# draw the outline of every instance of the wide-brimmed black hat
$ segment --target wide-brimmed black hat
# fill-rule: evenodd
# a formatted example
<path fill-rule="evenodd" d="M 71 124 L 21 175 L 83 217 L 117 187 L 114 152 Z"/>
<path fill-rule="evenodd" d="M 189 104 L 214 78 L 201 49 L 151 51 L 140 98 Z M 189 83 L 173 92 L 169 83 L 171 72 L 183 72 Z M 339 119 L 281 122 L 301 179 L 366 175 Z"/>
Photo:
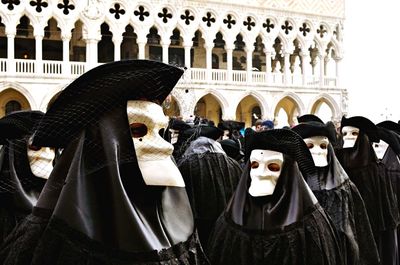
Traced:
<path fill-rule="evenodd" d="M 40 121 L 44 114 L 43 112 L 39 111 L 18 111 L 10 114 L 0 119 L 0 144 L 6 144 L 7 140 L 16 139 L 20 139 L 27 135 L 31 135 L 33 132 L 35 124 Z"/>
<path fill-rule="evenodd" d="M 299 123 L 312 122 L 310 121 L 324 123 L 319 117 L 313 114 L 304 114 L 306 115 L 298 116 L 297 119 Z"/>
<path fill-rule="evenodd" d="M 330 142 L 336 142 L 336 138 L 335 131 L 327 124 L 315 121 L 308 121 L 310 122 L 301 123 L 292 128 L 292 130 L 299 134 L 303 139 L 305 138 L 309 138 L 315 136 L 324 136 L 328 138 Z"/>
<path fill-rule="evenodd" d="M 63 90 L 47 112 L 38 126 L 33 138 L 32 145 L 39 146 L 65 147 L 75 135 L 88 125 L 96 123 L 100 116 L 122 104 L 126 104 L 126 100 L 144 100 L 161 104 L 176 84 L 183 73 L 182 69 L 159 62 L 146 60 L 124 60 L 105 64 L 97 67 L 85 73 L 75 80 Z"/>
<path fill-rule="evenodd" d="M 388 120 L 381 122 L 375 125 L 378 127 L 381 127 L 395 132 L 396 133 L 400 135 L 400 124 L 397 123 L 389 120 Z"/>
<path fill-rule="evenodd" d="M 283 129 L 273 129 L 260 132 L 253 133 L 247 136 L 246 135 L 245 148 L 245 160 L 246 162 L 249 158 L 252 150 L 257 149 L 262 149 L 275 151 L 280 152 L 289 156 L 293 159 L 297 161 L 300 169 L 303 173 L 310 174 L 315 174 L 315 166 L 310 152 L 308 148 L 302 138 L 295 132 L 291 130 Z"/>
<path fill-rule="evenodd" d="M 371 121 L 369 119 L 362 116 L 355 116 L 348 118 L 344 117 L 343 115 L 341 122 L 341 129 L 346 126 L 350 126 L 358 128 L 361 131 L 368 135 L 370 142 L 379 142 L 379 138 L 377 128 L 377 126 Z"/>

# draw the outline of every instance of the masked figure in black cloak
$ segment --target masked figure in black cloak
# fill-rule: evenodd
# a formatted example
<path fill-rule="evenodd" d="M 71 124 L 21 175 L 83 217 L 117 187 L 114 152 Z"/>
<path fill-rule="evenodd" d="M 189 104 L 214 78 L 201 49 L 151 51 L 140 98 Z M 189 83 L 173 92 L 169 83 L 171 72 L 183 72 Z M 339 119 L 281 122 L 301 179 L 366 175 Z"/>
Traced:
<path fill-rule="evenodd" d="M 364 117 L 358 116 L 347 118 L 343 117 L 341 123 L 341 130 L 343 137 L 343 148 L 336 151 L 338 159 L 352 181 L 357 187 L 364 201 L 382 264 L 397 264 L 397 258 L 396 229 L 399 222 L 399 213 L 395 194 L 394 194 L 390 177 L 386 174 L 385 167 L 376 156 L 371 143 L 379 141 L 377 127 L 371 121 Z"/>
<path fill-rule="evenodd" d="M 208 250 L 211 263 L 215 265 L 223 264 L 238 265 L 254 264 L 285 265 L 311 265 L 342 264 L 340 249 L 337 241 L 335 228 L 304 180 L 303 173 L 307 176 L 316 174 L 311 155 L 301 137 L 293 131 L 284 129 L 275 129 L 251 134 L 246 137 L 245 156 L 247 163 L 237 188 L 232 198 L 224 212 L 217 221 L 209 241 Z"/>
<path fill-rule="evenodd" d="M 59 96 L 43 118 L 33 138 L 33 145 L 43 146 L 66 147 L 42 193 L 37 205 L 36 215 L 47 215 L 48 221 L 43 231 L 37 232 L 39 239 L 30 239 L 32 243 L 36 242 L 32 257 L 28 264 L 208 264 L 207 260 L 203 253 L 194 228 L 193 217 L 181 174 L 171 160 L 172 146 L 157 133 L 162 127 L 166 127 L 168 120 L 163 114 L 160 105 L 178 81 L 183 72 L 178 68 L 152 61 L 138 60 L 130 60 L 105 64 L 89 71 L 70 84 Z M 6 264 L 16 264 L 18 259 L 11 254 Z"/>
<path fill-rule="evenodd" d="M 226 206 L 236 187 L 242 172 L 240 165 L 232 158 L 228 157 L 217 140 L 222 136 L 223 131 L 214 126 L 199 126 L 185 131 L 185 134 L 193 134 L 189 139 L 193 139 L 178 163 L 178 167 L 185 181 L 187 191 L 194 215 L 196 227 L 198 228 L 200 240 L 203 245 L 206 245 L 209 235 L 216 220 Z"/>
<path fill-rule="evenodd" d="M 5 238 L 20 221 L 31 212 L 48 177 L 53 167 L 54 151 L 49 148 L 35 148 L 27 143 L 33 131 L 34 126 L 42 117 L 44 113 L 37 111 L 22 111 L 12 113 L 0 119 L 0 141 L 3 146 L 0 152 L 0 244 Z"/>
<path fill-rule="evenodd" d="M 170 141 L 171 143 L 174 147 L 173 156 L 175 159 L 180 158 L 180 157 L 184 151 L 185 150 L 181 150 L 181 146 L 185 141 L 186 140 L 179 136 L 186 130 L 191 128 L 191 126 L 187 123 L 182 120 L 176 119 L 171 119 L 169 122 Z"/>
<path fill-rule="evenodd" d="M 387 173 L 391 180 L 394 192 L 397 196 L 397 202 L 400 206 L 400 163 L 399 159 L 400 153 L 400 137 L 397 132 L 400 132 L 400 125 L 394 122 L 390 121 L 385 121 L 377 124 L 378 129 L 378 133 L 380 141 L 373 143 L 373 147 L 378 159 L 385 165 Z M 397 237 L 398 253 L 400 253 L 400 246 L 399 242 L 400 236 L 400 230 L 398 226 L 397 231 Z"/>
<path fill-rule="evenodd" d="M 344 261 L 346 265 L 357 264 L 362 265 L 373 264 L 377 265 L 380 264 L 378 253 L 365 207 L 364 202 L 356 186 L 352 182 L 340 164 L 335 155 L 331 142 L 334 141 L 335 133 L 329 126 L 321 122 L 309 121 L 311 122 L 301 123 L 292 129 L 302 137 L 307 145 L 312 155 L 317 173 L 316 178 L 307 177 L 306 181 L 314 193 L 320 204 L 331 218 L 339 235 L 338 239 L 341 246 Z"/>

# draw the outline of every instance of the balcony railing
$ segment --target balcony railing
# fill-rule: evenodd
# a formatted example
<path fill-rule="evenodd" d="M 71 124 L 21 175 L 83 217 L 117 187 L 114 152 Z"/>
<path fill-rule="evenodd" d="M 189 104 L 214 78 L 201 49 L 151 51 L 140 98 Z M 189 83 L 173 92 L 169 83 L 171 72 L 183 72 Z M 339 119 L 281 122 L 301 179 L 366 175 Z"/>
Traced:
<path fill-rule="evenodd" d="M 282 73 L 268 73 L 255 71 L 251 72 L 236 70 L 229 71 L 225 69 L 215 69 L 209 70 L 202 68 L 191 68 L 186 70 L 184 75 L 180 83 L 216 84 L 234 84 L 240 86 L 262 85 L 271 86 L 286 86 L 309 87 L 315 88 L 322 87 L 338 87 L 337 77 L 325 77 L 321 83 L 319 76 L 310 75 L 305 77 L 297 74 L 290 74 L 286 76 Z M 0 77 L 5 76 L 26 78 L 39 77 L 55 77 L 69 79 L 73 79 L 83 74 L 88 68 L 86 62 L 74 62 L 52 61 L 45 60 L 41 61 L 18 59 L 11 60 L 7 59 L 0 59 Z"/>

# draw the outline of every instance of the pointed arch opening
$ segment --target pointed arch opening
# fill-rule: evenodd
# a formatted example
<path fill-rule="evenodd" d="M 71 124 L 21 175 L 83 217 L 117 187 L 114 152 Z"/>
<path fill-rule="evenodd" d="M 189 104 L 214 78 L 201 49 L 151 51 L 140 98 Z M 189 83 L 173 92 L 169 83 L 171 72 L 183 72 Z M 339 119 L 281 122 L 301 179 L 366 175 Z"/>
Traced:
<path fill-rule="evenodd" d="M 286 126 L 287 126 L 291 127 L 295 125 L 297 121 L 297 117 L 300 113 L 300 109 L 296 101 L 292 98 L 288 96 L 286 97 L 285 97 L 279 101 L 275 108 L 274 115 L 274 119 L 275 127 L 278 128 L 282 128 Z"/>
<path fill-rule="evenodd" d="M 265 72 L 266 70 L 266 60 L 265 51 L 264 53 L 265 46 L 262 40 L 261 36 L 258 36 L 255 41 L 254 44 L 254 50 L 252 56 L 252 63 L 253 71 L 261 72 Z"/>
<path fill-rule="evenodd" d="M 114 61 L 114 44 L 112 40 L 113 35 L 111 31 L 110 30 L 109 26 L 105 21 L 101 26 L 101 39 L 98 44 L 98 62 L 101 63 L 111 62 Z"/>
<path fill-rule="evenodd" d="M 26 97 L 21 93 L 14 89 L 10 88 L 8 88 L 0 93 L 0 117 L 2 117 L 11 113 L 15 111 L 24 110 L 29 110 L 32 108 L 31 107 Z"/>
<path fill-rule="evenodd" d="M 121 59 L 137 59 L 138 57 L 139 48 L 137 42 L 137 35 L 134 30 L 134 29 L 131 25 L 127 25 L 125 28 L 125 32 L 123 34 L 123 39 L 121 45 Z"/>
<path fill-rule="evenodd" d="M 262 116 L 261 111 L 261 107 L 257 100 L 251 95 L 247 95 L 249 96 L 244 97 L 239 103 L 236 109 L 236 121 L 240 121 L 245 123 L 245 127 L 250 127 L 254 126 L 257 119 L 261 119 Z"/>
<path fill-rule="evenodd" d="M 214 124 L 217 124 L 222 121 L 222 109 L 216 97 L 209 93 L 201 98 L 200 98 L 196 104 L 194 112 L 195 117 L 198 117 L 202 119 L 206 119 L 210 120 L 214 122 Z"/>
<path fill-rule="evenodd" d="M 236 37 L 235 41 L 234 42 L 234 48 L 232 56 L 233 56 L 232 61 L 232 69 L 235 70 L 246 70 L 247 64 L 247 59 L 245 49 L 246 44 L 243 40 L 243 36 L 239 33 Z"/>
<path fill-rule="evenodd" d="M 160 61 L 161 63 L 162 59 L 162 48 L 160 44 L 161 38 L 161 37 L 158 33 L 158 29 L 154 26 L 150 28 L 149 33 L 147 36 L 146 53 L 146 58 L 148 58 L 151 60 Z"/>
<path fill-rule="evenodd" d="M 17 30 L 15 38 L 14 54 L 16 59 L 35 59 L 36 54 L 36 50 L 35 39 L 33 33 L 33 28 L 28 17 L 25 15 L 21 17 L 21 18 L 18 25 L 17 26 Z"/>
<path fill-rule="evenodd" d="M 0 16 L 0 58 L 7 58 L 7 54 L 8 44 L 7 38 L 5 30 L 5 25 L 2 20 L 3 20 Z M 1 72 L 1 68 L 0 70 Z"/>
<path fill-rule="evenodd" d="M 82 21 L 78 20 L 77 22 L 76 20 L 74 27 L 71 31 L 71 39 L 69 45 L 69 47 L 70 61 L 83 62 L 87 61 L 86 60 L 86 43 L 84 39 L 83 38 L 83 25 Z"/>
<path fill-rule="evenodd" d="M 185 54 L 183 46 L 183 39 L 179 30 L 180 29 L 174 28 L 173 33 L 170 37 L 171 42 L 169 47 L 168 50 L 168 54 L 169 64 L 171 64 L 180 67 L 184 67 L 185 65 L 185 57 L 184 59 Z"/>
<path fill-rule="evenodd" d="M 225 48 L 225 41 L 221 32 L 218 32 L 215 37 L 216 38 L 212 41 L 214 42 L 214 46 L 212 50 L 212 69 L 227 69 L 227 54 Z"/>
<path fill-rule="evenodd" d="M 334 118 L 334 110 L 330 103 L 325 99 L 323 98 L 319 99 L 313 104 L 313 105 L 311 109 L 311 113 L 321 118 L 321 120 L 325 122 L 332 121 Z"/>
<path fill-rule="evenodd" d="M 164 101 L 162 105 L 163 109 L 165 115 L 171 118 L 177 118 L 181 116 L 180 109 L 176 99 L 171 95 L 168 95 L 166 99 Z"/>
<path fill-rule="evenodd" d="M 58 26 L 58 25 L 57 21 L 53 18 L 52 18 L 48 20 L 47 25 L 44 30 L 44 37 L 42 41 L 42 48 L 43 60 L 52 60 L 61 61 L 63 60 L 62 55 L 63 57 L 62 49 L 63 51 L 63 43 L 61 37 L 61 30 Z"/>
<path fill-rule="evenodd" d="M 197 30 L 195 33 L 193 39 L 192 37 L 193 45 L 191 51 L 191 67 L 194 68 L 206 68 L 206 49 L 204 48 L 205 42 L 205 41 L 200 30 Z M 193 59 L 196 58 L 196 60 Z"/>

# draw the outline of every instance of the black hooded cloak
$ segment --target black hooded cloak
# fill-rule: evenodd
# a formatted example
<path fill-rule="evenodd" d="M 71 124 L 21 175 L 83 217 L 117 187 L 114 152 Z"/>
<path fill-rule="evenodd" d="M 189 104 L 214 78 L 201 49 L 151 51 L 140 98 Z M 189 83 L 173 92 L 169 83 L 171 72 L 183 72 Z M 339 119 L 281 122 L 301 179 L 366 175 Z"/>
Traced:
<path fill-rule="evenodd" d="M 343 116 L 341 126 L 351 126 L 359 128 L 360 131 L 354 146 L 355 147 L 338 149 L 336 152 L 338 159 L 352 181 L 357 187 L 365 203 L 372 230 L 381 260 L 382 264 L 396 264 L 397 256 L 397 248 L 395 232 L 399 222 L 399 214 L 396 196 L 393 190 L 390 178 L 386 172 L 384 164 L 378 160 L 371 144 L 375 141 L 379 141 L 376 126 L 366 118 L 362 117 L 354 117 L 347 119 Z"/>
<path fill-rule="evenodd" d="M 208 238 L 217 218 L 223 211 L 237 186 L 242 170 L 237 161 L 226 155 L 220 144 L 216 141 L 210 138 L 204 136 L 200 136 L 189 145 L 177 166 L 180 170 L 185 181 L 187 191 L 191 204 L 195 220 L 196 227 L 198 228 L 201 244 L 206 245 Z"/>
<path fill-rule="evenodd" d="M 317 173 L 316 178 L 308 177 L 306 180 L 321 206 L 325 210 L 332 220 L 339 235 L 338 239 L 341 246 L 343 257 L 345 264 L 361 264 L 366 265 L 371 264 L 380 264 L 379 254 L 376 246 L 366 210 L 364 202 L 356 186 L 349 178 L 337 159 L 332 144 L 328 144 L 328 165 L 324 167 L 315 167 Z M 292 129 L 300 135 L 303 139 L 315 136 L 326 136 L 331 143 L 334 136 L 328 126 L 322 123 L 312 121 L 305 123 L 299 124 Z"/>
<path fill-rule="evenodd" d="M 45 179 L 35 176 L 32 172 L 30 167 L 27 152 L 28 148 L 28 140 L 32 133 L 34 126 L 42 117 L 44 113 L 37 111 L 22 111 L 12 113 L 1 119 L 0 120 L 0 141 L 3 146 L 0 151 L 0 245 L 6 237 L 21 220 L 31 212 L 46 181 Z"/>
<path fill-rule="evenodd" d="M 342 264 L 340 250 L 333 225 L 304 181 L 302 173 L 307 174 L 315 174 L 311 156 L 301 138 L 293 131 L 282 129 L 275 129 L 252 134 L 246 140 L 246 159 L 247 163 L 237 188 L 231 200 L 223 213 L 219 218 L 209 241 L 208 252 L 212 264 L 243 264 L 301 265 Z M 250 154 L 253 149 L 263 149 L 276 151 L 284 153 L 284 160 L 281 173 L 272 195 L 257 197 L 251 196 L 248 192 L 251 180 L 249 158 Z"/>
<path fill-rule="evenodd" d="M 127 116 L 127 100 L 145 100 L 161 103 L 170 92 L 183 73 L 180 69 L 156 62 L 140 60 L 130 60 L 106 64 L 91 70 L 76 80 L 61 93 L 42 120 L 33 138 L 33 144 L 66 147 L 59 161 L 54 169 L 33 213 L 15 233 L 16 241 L 24 241 L 25 252 L 20 250 L 18 246 L 7 247 L 6 264 L 159 264 L 208 264 L 198 239 L 188 198 L 184 187 L 149 186 L 145 184 L 138 165 Z M 84 108 L 87 112 L 79 112 Z M 29 233 L 28 238 L 24 231 Z"/>

